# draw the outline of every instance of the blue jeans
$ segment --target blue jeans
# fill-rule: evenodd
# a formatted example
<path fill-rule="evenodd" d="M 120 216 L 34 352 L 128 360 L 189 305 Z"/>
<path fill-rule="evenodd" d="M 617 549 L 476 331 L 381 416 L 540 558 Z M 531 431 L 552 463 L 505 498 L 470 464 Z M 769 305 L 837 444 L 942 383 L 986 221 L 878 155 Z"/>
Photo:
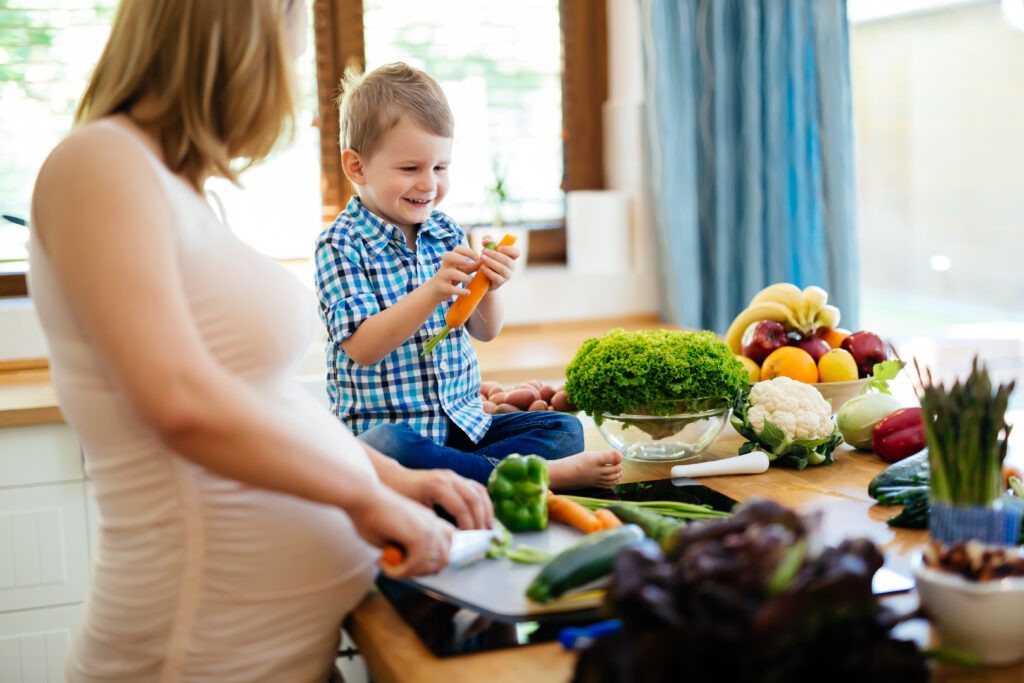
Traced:
<path fill-rule="evenodd" d="M 536 411 L 494 415 L 492 424 L 479 443 L 475 443 L 459 428 L 451 422 L 445 445 L 440 445 L 414 431 L 404 422 L 381 424 L 359 434 L 358 438 L 382 453 L 395 459 L 404 466 L 413 469 L 429 469 L 446 468 L 468 478 L 484 483 L 495 466 L 501 459 L 510 454 L 535 454 L 549 460 L 562 458 L 584 451 L 584 438 L 582 424 L 574 415 L 549 411 Z"/>

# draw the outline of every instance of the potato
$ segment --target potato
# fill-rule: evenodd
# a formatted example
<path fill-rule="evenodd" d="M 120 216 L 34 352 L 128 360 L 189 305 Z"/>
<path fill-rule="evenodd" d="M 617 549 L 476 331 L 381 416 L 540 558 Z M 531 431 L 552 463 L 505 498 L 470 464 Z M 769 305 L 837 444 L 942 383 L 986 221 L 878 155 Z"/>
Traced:
<path fill-rule="evenodd" d="M 545 384 L 540 387 L 540 398 L 544 400 L 549 403 L 556 391 L 554 386 Z"/>
<path fill-rule="evenodd" d="M 539 388 L 531 384 L 527 383 L 517 385 L 514 389 L 516 391 L 525 391 L 529 392 L 534 396 L 535 400 L 541 398 L 541 394 Z"/>
<path fill-rule="evenodd" d="M 552 397 L 550 404 L 554 410 L 561 412 L 573 412 L 577 409 L 570 403 L 566 392 L 563 390 L 561 391 L 557 391 Z"/>
<path fill-rule="evenodd" d="M 542 399 L 538 399 L 533 402 L 529 405 L 528 411 L 544 411 L 548 410 L 548 403 Z"/>
<path fill-rule="evenodd" d="M 503 386 L 499 382 L 491 381 L 483 381 L 480 386 L 480 390 L 484 397 L 488 397 L 493 393 L 497 391 L 503 391 Z"/>
<path fill-rule="evenodd" d="M 488 400 L 483 400 L 483 409 L 486 414 L 495 414 L 497 406 L 496 404 Z"/>
<path fill-rule="evenodd" d="M 504 402 L 512 405 L 522 410 L 529 408 L 530 404 L 540 397 L 532 391 L 525 389 L 514 389 L 506 394 Z"/>
<path fill-rule="evenodd" d="M 497 404 L 494 414 L 505 414 L 517 412 L 522 412 L 521 409 L 513 405 L 506 403 Z"/>
<path fill-rule="evenodd" d="M 506 398 L 506 393 L 503 391 L 499 391 L 492 393 L 488 396 L 487 400 L 493 403 L 498 404 L 504 403 Z"/>

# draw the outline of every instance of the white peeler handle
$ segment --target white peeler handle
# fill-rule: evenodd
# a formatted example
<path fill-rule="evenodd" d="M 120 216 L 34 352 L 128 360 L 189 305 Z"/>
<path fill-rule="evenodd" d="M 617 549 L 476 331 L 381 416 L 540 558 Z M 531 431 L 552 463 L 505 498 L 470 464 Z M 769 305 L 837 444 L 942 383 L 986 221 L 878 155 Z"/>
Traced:
<path fill-rule="evenodd" d="M 676 465 L 671 468 L 671 476 L 674 478 L 730 475 L 737 474 L 755 474 L 765 472 L 769 466 L 769 459 L 763 451 L 754 451 L 743 455 L 716 460 L 692 464 Z"/>

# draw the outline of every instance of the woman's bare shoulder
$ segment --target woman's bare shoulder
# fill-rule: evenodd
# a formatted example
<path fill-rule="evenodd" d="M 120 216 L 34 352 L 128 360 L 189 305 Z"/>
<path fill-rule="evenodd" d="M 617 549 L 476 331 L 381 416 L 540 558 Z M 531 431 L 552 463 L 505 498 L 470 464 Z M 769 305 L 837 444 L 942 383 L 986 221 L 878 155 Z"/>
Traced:
<path fill-rule="evenodd" d="M 88 178 L 90 173 L 96 172 L 104 176 L 109 173 L 115 174 L 149 162 L 145 155 L 152 154 L 139 134 L 129 132 L 123 125 L 115 123 L 109 118 L 82 125 L 74 130 L 52 150 L 41 168 L 40 176 L 45 172 L 58 172 L 66 168 L 77 176 Z"/>
<path fill-rule="evenodd" d="M 66 213 L 94 207 L 109 207 L 161 203 L 163 194 L 154 166 L 154 154 L 140 136 L 106 119 L 78 127 L 53 149 L 42 165 L 37 177 L 33 197 L 33 222 L 45 231 L 48 224 L 68 225 Z"/>

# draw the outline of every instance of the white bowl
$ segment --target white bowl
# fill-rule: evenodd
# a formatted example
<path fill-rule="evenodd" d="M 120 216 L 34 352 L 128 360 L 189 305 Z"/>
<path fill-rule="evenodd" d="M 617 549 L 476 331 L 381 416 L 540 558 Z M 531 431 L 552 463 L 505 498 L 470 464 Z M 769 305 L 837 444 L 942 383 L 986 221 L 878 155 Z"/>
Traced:
<path fill-rule="evenodd" d="M 600 433 L 610 445 L 629 459 L 643 461 L 675 461 L 692 459 L 702 454 L 721 433 L 732 411 L 732 407 L 723 399 L 698 399 L 690 402 L 680 402 L 680 411 L 670 415 L 628 414 L 616 415 L 605 413 L 597 426 Z"/>
<path fill-rule="evenodd" d="M 869 380 L 866 378 L 861 379 L 835 382 L 820 382 L 813 385 L 825 399 L 831 399 L 831 406 L 834 415 L 844 403 L 858 395 Z"/>
<path fill-rule="evenodd" d="M 978 657 L 979 663 L 989 665 L 1004 665 L 1024 660 L 1024 578 L 1010 578 L 987 581 L 972 581 L 950 572 L 925 566 L 920 553 L 913 558 L 913 568 L 920 601 L 939 637 L 942 645 Z"/>

